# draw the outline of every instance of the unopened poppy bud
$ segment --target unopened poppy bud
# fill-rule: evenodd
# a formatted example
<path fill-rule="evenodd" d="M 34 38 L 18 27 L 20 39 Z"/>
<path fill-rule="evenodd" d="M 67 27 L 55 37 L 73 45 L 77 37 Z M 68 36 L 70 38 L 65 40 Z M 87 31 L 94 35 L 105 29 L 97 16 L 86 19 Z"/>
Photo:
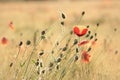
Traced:
<path fill-rule="evenodd" d="M 97 28 L 99 25 L 99 23 L 97 23 Z"/>
<path fill-rule="evenodd" d="M 62 13 L 62 18 L 65 19 L 66 18 L 64 13 Z"/>
<path fill-rule="evenodd" d="M 49 67 L 52 67 L 53 65 L 53 63 L 51 61 L 49 64 Z"/>
<path fill-rule="evenodd" d="M 89 28 L 89 25 L 86 27 Z"/>
<path fill-rule="evenodd" d="M 10 67 L 14 66 L 13 65 L 13 63 L 10 63 Z"/>
<path fill-rule="evenodd" d="M 20 41 L 19 46 L 22 46 L 23 43 L 24 42 Z"/>
<path fill-rule="evenodd" d="M 88 47 L 88 52 L 91 51 L 91 46 L 89 49 Z"/>
<path fill-rule="evenodd" d="M 75 57 L 75 61 L 77 61 L 78 60 L 78 56 L 76 55 Z"/>
<path fill-rule="evenodd" d="M 61 60 L 61 58 L 58 58 L 57 61 L 58 64 Z"/>
<path fill-rule="evenodd" d="M 75 45 L 79 42 L 77 41 L 79 40 L 75 39 L 73 44 Z"/>
<path fill-rule="evenodd" d="M 82 17 L 85 13 L 85 12 L 84 10 L 82 13 Z"/>
<path fill-rule="evenodd" d="M 68 50 L 67 49 L 67 47 L 65 47 L 61 50 L 64 51 Z"/>
<path fill-rule="evenodd" d="M 35 64 L 37 67 L 39 64 L 38 60 Z"/>
<path fill-rule="evenodd" d="M 30 45 L 31 43 L 31 41 L 29 40 L 27 40 L 26 45 Z"/>
<path fill-rule="evenodd" d="M 90 36 L 90 39 L 93 39 L 93 36 Z"/>
<path fill-rule="evenodd" d="M 45 35 L 45 31 L 43 31 L 42 30 L 41 35 Z"/>
<path fill-rule="evenodd" d="M 61 25 L 64 25 L 64 21 L 63 22 L 62 20 Z"/>
<path fill-rule="evenodd" d="M 80 52 L 79 51 L 77 47 L 76 49 L 76 53 Z"/>
<path fill-rule="evenodd" d="M 44 51 L 41 51 L 39 54 L 41 57 L 44 53 Z"/>

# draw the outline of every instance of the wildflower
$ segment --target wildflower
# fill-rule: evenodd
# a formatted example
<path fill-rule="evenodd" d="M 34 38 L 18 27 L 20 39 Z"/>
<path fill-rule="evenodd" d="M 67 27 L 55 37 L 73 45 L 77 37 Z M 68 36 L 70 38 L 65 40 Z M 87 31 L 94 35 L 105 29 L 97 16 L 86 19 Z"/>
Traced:
<path fill-rule="evenodd" d="M 10 29 L 14 30 L 13 22 L 10 22 L 9 25 Z"/>
<path fill-rule="evenodd" d="M 81 42 L 77 45 L 80 46 L 84 45 L 90 42 L 87 40 L 85 40 Z"/>
<path fill-rule="evenodd" d="M 79 26 L 75 26 L 73 31 L 74 31 L 75 34 L 80 37 L 81 36 L 85 35 L 87 33 L 88 29 L 86 28 L 82 29 L 81 33 L 80 30 L 78 27 Z"/>
<path fill-rule="evenodd" d="M 82 61 L 86 63 L 88 63 L 90 60 L 91 55 L 88 54 L 87 51 L 83 51 L 82 56 Z"/>
<path fill-rule="evenodd" d="M 6 37 L 4 37 L 1 39 L 1 43 L 4 45 L 8 43 L 8 41 Z"/>

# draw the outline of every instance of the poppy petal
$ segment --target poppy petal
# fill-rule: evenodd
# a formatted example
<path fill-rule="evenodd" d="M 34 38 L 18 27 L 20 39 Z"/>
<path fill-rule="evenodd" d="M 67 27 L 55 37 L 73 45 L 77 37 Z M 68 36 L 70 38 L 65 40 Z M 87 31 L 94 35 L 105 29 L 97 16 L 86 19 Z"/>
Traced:
<path fill-rule="evenodd" d="M 4 45 L 8 43 L 8 42 L 7 38 L 3 37 L 1 40 L 1 43 Z"/>
<path fill-rule="evenodd" d="M 84 45 L 90 42 L 86 40 L 87 41 L 83 41 L 78 44 L 78 46 Z"/>
<path fill-rule="evenodd" d="M 10 29 L 14 30 L 13 22 L 10 22 L 9 25 Z"/>
<path fill-rule="evenodd" d="M 74 32 L 77 36 L 78 35 L 80 34 L 80 30 L 76 25 L 74 28 Z"/>
<path fill-rule="evenodd" d="M 90 60 L 91 55 L 88 54 L 87 51 L 83 51 L 82 56 L 82 61 L 86 63 L 88 63 Z"/>
<path fill-rule="evenodd" d="M 86 34 L 88 30 L 86 27 L 85 30 L 84 28 L 80 34 L 80 36 L 82 36 Z"/>

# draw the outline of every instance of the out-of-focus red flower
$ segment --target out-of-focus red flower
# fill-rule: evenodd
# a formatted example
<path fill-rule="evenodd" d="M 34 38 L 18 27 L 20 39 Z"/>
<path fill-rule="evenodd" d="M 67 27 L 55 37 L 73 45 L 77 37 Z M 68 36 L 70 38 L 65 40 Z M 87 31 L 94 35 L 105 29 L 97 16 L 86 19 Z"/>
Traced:
<path fill-rule="evenodd" d="M 14 27 L 13 22 L 10 22 L 9 25 L 10 29 L 14 30 Z"/>
<path fill-rule="evenodd" d="M 91 42 L 93 46 L 94 45 L 96 44 L 96 41 L 93 41 Z"/>
<path fill-rule="evenodd" d="M 83 40 L 85 41 L 82 41 L 77 45 L 80 46 L 84 45 L 90 42 L 87 40 Z"/>
<path fill-rule="evenodd" d="M 86 28 L 85 28 L 80 31 L 79 27 L 75 26 L 73 30 L 76 35 L 80 37 L 81 36 L 85 35 L 87 33 L 88 29 Z"/>
<path fill-rule="evenodd" d="M 88 54 L 87 51 L 83 51 L 82 56 L 82 61 L 86 63 L 88 63 L 90 60 L 91 55 Z"/>
<path fill-rule="evenodd" d="M 1 40 L 1 44 L 5 45 L 5 44 L 9 43 L 8 42 L 7 38 L 3 37 Z"/>

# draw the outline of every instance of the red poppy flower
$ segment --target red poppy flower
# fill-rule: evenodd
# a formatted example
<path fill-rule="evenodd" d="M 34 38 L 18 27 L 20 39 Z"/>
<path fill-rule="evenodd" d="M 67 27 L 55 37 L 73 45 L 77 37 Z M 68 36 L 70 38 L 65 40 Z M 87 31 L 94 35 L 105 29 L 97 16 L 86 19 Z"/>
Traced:
<path fill-rule="evenodd" d="M 7 38 L 3 37 L 1 40 L 1 43 L 4 45 L 8 43 L 8 42 Z"/>
<path fill-rule="evenodd" d="M 82 61 L 86 63 L 88 63 L 90 60 L 91 55 L 88 54 L 87 51 L 83 51 L 82 56 Z"/>
<path fill-rule="evenodd" d="M 76 26 L 75 26 L 73 31 L 74 31 L 75 34 L 80 37 L 81 36 L 85 35 L 87 33 L 88 29 L 86 28 L 84 28 L 80 33 L 80 29 Z"/>
<path fill-rule="evenodd" d="M 77 45 L 80 46 L 84 45 L 90 42 L 86 40 L 81 42 Z"/>
<path fill-rule="evenodd" d="M 10 29 L 14 30 L 13 22 L 10 22 L 9 25 Z"/>

